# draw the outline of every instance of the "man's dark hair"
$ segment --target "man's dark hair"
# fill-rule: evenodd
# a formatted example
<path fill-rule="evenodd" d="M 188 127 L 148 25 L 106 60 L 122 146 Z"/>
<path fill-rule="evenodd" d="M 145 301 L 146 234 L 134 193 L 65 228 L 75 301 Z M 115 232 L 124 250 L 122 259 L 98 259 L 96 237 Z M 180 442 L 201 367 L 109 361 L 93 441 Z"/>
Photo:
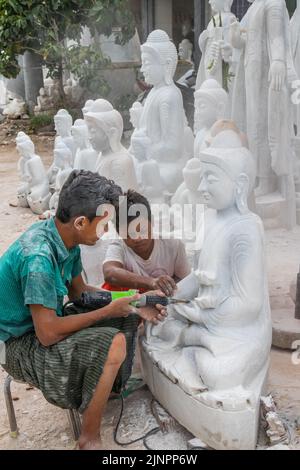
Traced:
<path fill-rule="evenodd" d="M 96 217 L 98 207 L 102 204 L 112 204 L 115 208 L 118 204 L 118 200 L 122 193 L 122 189 L 112 181 L 94 172 L 83 170 L 73 170 L 66 181 L 61 190 L 56 216 L 62 223 L 68 223 L 72 218 L 76 217 L 85 216 L 91 221 Z"/>
<path fill-rule="evenodd" d="M 146 197 L 137 192 L 133 190 L 129 190 L 124 193 L 124 197 L 119 200 L 119 204 L 116 208 L 116 220 L 115 224 L 118 234 L 120 230 L 120 212 L 124 210 L 127 215 L 127 226 L 128 228 L 130 223 L 141 215 L 139 211 L 134 215 L 128 215 L 130 207 L 134 205 L 142 205 L 146 208 L 148 221 L 151 222 L 152 219 L 151 208 L 150 204 Z"/>

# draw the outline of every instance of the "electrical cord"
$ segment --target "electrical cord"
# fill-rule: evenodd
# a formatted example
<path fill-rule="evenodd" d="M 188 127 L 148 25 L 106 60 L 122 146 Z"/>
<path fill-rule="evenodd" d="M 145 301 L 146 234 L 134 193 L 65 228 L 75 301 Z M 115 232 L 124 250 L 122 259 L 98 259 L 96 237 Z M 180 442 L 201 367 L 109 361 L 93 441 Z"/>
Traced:
<path fill-rule="evenodd" d="M 144 446 L 149 450 L 153 450 L 147 445 L 146 440 L 149 436 L 156 434 L 159 430 L 160 432 L 160 426 L 156 427 L 149 431 L 144 435 L 131 441 L 125 442 L 123 442 L 119 441 L 118 436 L 117 436 L 124 410 L 124 398 L 122 394 L 120 394 L 121 404 L 121 408 L 120 413 L 116 427 L 114 431 L 114 435 L 113 435 L 115 443 L 120 446 L 127 446 L 135 443 L 141 441 L 143 441 Z"/>

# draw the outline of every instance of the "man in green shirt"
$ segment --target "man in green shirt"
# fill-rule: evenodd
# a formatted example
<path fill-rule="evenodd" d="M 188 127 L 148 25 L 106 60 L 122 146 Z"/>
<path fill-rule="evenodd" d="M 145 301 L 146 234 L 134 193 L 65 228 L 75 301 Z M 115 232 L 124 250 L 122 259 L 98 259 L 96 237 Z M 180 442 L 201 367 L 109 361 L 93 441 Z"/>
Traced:
<path fill-rule="evenodd" d="M 56 217 L 33 225 L 16 241 L 0 259 L 0 341 L 5 342 L 6 361 L 3 367 L 14 378 L 31 384 L 40 389 L 48 401 L 63 408 L 78 409 L 82 414 L 82 430 L 79 442 L 80 449 L 101 449 L 100 427 L 103 411 L 112 390 L 119 391 L 130 375 L 135 335 L 140 318 L 156 323 L 164 318 L 166 311 L 160 305 L 155 309 L 144 308 L 136 310 L 131 304 L 139 295 L 120 299 L 101 309 L 85 313 L 63 316 L 63 302 L 66 295 L 72 300 L 84 292 L 97 290 L 85 284 L 81 275 L 80 244 L 94 245 L 107 229 L 107 212 L 99 212 L 99 208 L 110 206 L 116 207 L 122 192 L 118 186 L 95 173 L 84 171 L 73 171 L 61 191 Z"/>

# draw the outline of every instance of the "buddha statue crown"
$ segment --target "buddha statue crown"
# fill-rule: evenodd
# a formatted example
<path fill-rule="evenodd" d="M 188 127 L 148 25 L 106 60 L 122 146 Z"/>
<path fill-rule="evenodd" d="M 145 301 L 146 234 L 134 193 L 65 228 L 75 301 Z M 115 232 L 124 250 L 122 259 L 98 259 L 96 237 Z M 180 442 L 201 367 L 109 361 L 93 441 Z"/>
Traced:
<path fill-rule="evenodd" d="M 207 100 L 211 104 L 215 107 L 219 108 L 220 106 L 226 109 L 229 104 L 229 98 L 228 94 L 215 79 L 208 79 L 203 82 L 201 86 L 194 94 L 195 100 L 203 98 Z"/>
<path fill-rule="evenodd" d="M 34 154 L 35 148 L 34 144 L 31 138 L 25 133 L 21 131 L 17 134 L 16 141 L 17 147 L 22 147 L 22 148 L 27 150 L 29 153 Z"/>
<path fill-rule="evenodd" d="M 72 116 L 70 115 L 68 111 L 64 109 L 60 109 L 54 117 L 55 120 L 61 120 L 67 123 L 69 127 L 71 127 L 73 122 Z"/>
<path fill-rule="evenodd" d="M 150 33 L 148 37 L 146 42 L 141 47 L 141 52 L 148 52 L 155 55 L 161 65 L 165 67 L 165 79 L 167 84 L 169 85 L 172 83 L 173 79 L 176 69 L 178 61 L 178 57 L 177 50 L 174 44 L 171 40 L 166 32 L 162 30 L 157 29 Z"/>

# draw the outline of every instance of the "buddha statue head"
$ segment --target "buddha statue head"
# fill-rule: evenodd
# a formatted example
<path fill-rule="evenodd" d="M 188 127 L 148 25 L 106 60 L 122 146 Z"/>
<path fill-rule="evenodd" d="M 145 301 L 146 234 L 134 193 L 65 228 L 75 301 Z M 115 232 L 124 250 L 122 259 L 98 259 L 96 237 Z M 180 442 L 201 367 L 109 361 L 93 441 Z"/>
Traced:
<path fill-rule="evenodd" d="M 230 12 L 232 7 L 233 1 L 234 0 L 209 0 L 209 3 L 213 11 L 213 12 L 217 13 L 226 12 Z"/>
<path fill-rule="evenodd" d="M 68 112 L 68 111 L 64 109 L 60 109 L 54 117 L 55 129 L 58 135 L 62 137 L 62 138 L 71 136 L 71 130 L 72 124 L 73 122 L 72 117 Z"/>
<path fill-rule="evenodd" d="M 130 121 L 134 128 L 137 129 L 139 126 L 139 124 L 143 108 L 142 104 L 139 102 L 137 101 L 133 103 L 133 104 L 129 111 L 130 115 Z"/>
<path fill-rule="evenodd" d="M 226 148 L 224 148 L 224 132 L 220 133 L 214 138 L 210 147 L 201 152 L 200 156 L 202 168 L 201 175 L 201 182 L 199 188 L 201 201 L 209 207 L 220 212 L 235 207 L 242 214 L 249 212 L 247 201 L 250 194 L 254 187 L 256 174 L 255 162 L 253 157 L 249 150 L 242 146 L 240 137 L 235 131 L 230 131 L 232 136 L 226 135 Z"/>
<path fill-rule="evenodd" d="M 29 159 L 35 152 L 35 147 L 33 142 L 29 136 L 23 132 L 19 132 L 17 135 L 16 140 L 17 150 L 19 154 L 22 158 Z"/>
<path fill-rule="evenodd" d="M 86 113 L 89 112 L 92 107 L 94 103 L 94 100 L 90 100 L 92 99 L 88 100 L 87 100 L 85 104 L 83 109 L 82 110 L 83 115 L 84 117 Z"/>
<path fill-rule="evenodd" d="M 84 116 L 88 127 L 90 141 L 94 149 L 98 152 L 107 152 L 111 149 L 112 152 L 118 152 L 121 147 L 121 140 L 123 132 L 123 120 L 121 114 L 116 110 L 113 107 L 109 102 L 103 99 L 97 99 L 94 103 L 90 111 Z"/>
<path fill-rule="evenodd" d="M 193 45 L 190 40 L 186 38 L 184 39 L 183 39 L 179 45 L 178 51 L 179 55 L 179 59 L 185 61 L 191 62 L 192 61 L 193 49 Z"/>
<path fill-rule="evenodd" d="M 177 51 L 175 46 L 165 31 L 159 30 L 155 30 L 149 34 L 146 42 L 141 46 L 142 60 L 142 66 L 141 70 L 144 75 L 146 82 L 150 85 L 157 86 L 163 84 L 169 85 L 172 84 L 178 61 Z"/>
<path fill-rule="evenodd" d="M 71 129 L 71 134 L 74 140 L 74 142 L 77 148 L 83 149 L 88 147 L 89 143 L 89 139 L 88 130 L 86 122 L 82 119 L 77 119 L 74 123 Z"/>
<path fill-rule="evenodd" d="M 229 99 L 228 94 L 215 79 L 209 79 L 204 81 L 200 88 L 194 93 L 195 101 L 195 122 L 194 129 L 195 133 L 204 128 L 210 129 L 217 120 L 224 118 L 225 113 L 229 104 Z"/>

